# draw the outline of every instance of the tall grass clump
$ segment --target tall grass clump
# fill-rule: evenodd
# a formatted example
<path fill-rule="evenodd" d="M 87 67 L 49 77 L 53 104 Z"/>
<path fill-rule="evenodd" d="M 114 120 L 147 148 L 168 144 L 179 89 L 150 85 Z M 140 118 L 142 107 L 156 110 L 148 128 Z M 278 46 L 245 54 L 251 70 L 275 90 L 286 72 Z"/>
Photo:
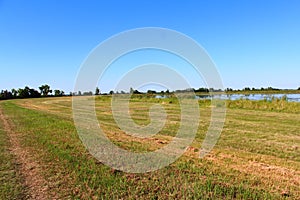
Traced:
<path fill-rule="evenodd" d="M 283 97 L 279 98 L 272 97 L 271 100 L 266 99 L 262 100 L 250 100 L 246 99 L 232 100 L 228 100 L 227 103 L 227 107 L 229 108 L 248 109 L 262 110 L 269 111 L 283 112 L 294 113 L 300 113 L 300 103 L 296 102 L 289 102 L 287 101 L 287 97 L 285 94 Z"/>

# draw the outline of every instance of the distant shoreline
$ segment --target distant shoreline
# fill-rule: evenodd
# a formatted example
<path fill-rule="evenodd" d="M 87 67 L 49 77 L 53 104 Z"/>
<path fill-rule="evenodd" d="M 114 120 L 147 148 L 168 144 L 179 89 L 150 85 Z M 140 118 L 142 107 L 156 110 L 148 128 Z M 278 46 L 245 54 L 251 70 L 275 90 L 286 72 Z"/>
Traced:
<path fill-rule="evenodd" d="M 300 90 L 283 89 L 283 90 L 254 90 L 248 91 L 240 90 L 231 91 L 215 92 L 211 92 L 211 94 L 229 94 L 227 95 L 234 94 L 300 94 Z M 201 95 L 206 95 L 210 93 L 205 92 L 197 92 L 194 94 Z"/>

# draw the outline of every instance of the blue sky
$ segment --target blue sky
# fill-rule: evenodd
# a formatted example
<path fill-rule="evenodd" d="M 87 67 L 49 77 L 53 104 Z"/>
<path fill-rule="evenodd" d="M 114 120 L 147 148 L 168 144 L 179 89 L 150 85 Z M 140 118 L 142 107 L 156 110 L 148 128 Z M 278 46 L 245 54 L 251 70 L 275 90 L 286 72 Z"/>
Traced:
<path fill-rule="evenodd" d="M 160 27 L 172 29 L 183 33 L 192 38 L 204 47 L 215 63 L 222 77 L 225 87 L 240 88 L 247 87 L 261 87 L 296 88 L 300 87 L 300 0 L 241 0 L 237 1 L 233 0 L 162 1 L 148 0 L 105 1 L 53 0 L 34 1 L 0 0 L 0 89 L 20 88 L 26 85 L 36 88 L 45 83 L 51 85 L 53 89 L 62 89 L 67 93 L 73 89 L 75 79 L 81 64 L 91 51 L 100 43 L 111 36 L 130 29 L 145 27 Z M 106 92 L 113 88 L 113 83 L 108 81 L 100 82 L 100 89 Z M 191 74 L 190 79 L 192 86 L 197 88 L 204 86 Z M 115 74 L 118 70 L 116 66 L 106 80 L 119 79 Z"/>

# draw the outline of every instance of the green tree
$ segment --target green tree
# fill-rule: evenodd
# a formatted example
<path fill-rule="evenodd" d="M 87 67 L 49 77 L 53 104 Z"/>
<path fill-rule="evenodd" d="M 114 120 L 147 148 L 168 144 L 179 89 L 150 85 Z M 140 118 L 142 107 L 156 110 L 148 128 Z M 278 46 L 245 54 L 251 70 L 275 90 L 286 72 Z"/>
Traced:
<path fill-rule="evenodd" d="M 100 95 L 100 89 L 97 87 L 96 86 L 95 95 Z"/>
<path fill-rule="evenodd" d="M 44 96 L 48 96 L 49 93 L 52 93 L 52 90 L 51 90 L 49 85 L 46 84 L 39 87 L 39 88 L 41 92 L 42 95 Z"/>
<path fill-rule="evenodd" d="M 148 89 L 147 94 L 156 94 L 156 91 L 154 90 L 149 90 Z"/>
<path fill-rule="evenodd" d="M 33 89 L 29 89 L 28 92 L 29 90 L 29 97 L 33 98 L 37 98 L 41 96 L 41 95 L 37 90 Z"/>
<path fill-rule="evenodd" d="M 225 92 L 229 92 L 234 90 L 231 88 L 227 88 L 226 87 Z"/>
<path fill-rule="evenodd" d="M 60 94 L 60 90 L 54 90 L 54 96 L 59 96 Z"/>
<path fill-rule="evenodd" d="M 20 98 L 26 98 L 30 97 L 29 93 L 29 89 L 30 89 L 27 85 L 24 89 L 20 88 L 18 89 L 18 93 Z"/>
<path fill-rule="evenodd" d="M 12 89 L 11 92 L 14 98 L 16 98 L 18 94 L 18 91 L 16 89 Z"/>
<path fill-rule="evenodd" d="M 130 90 L 130 94 L 133 94 L 134 92 L 134 90 L 131 86 Z"/>
<path fill-rule="evenodd" d="M 0 99 L 11 99 L 13 96 L 11 92 L 7 90 L 2 91 L 4 90 L 2 90 L 0 94 Z"/>
<path fill-rule="evenodd" d="M 64 91 L 60 90 L 54 90 L 54 95 L 57 96 L 64 96 Z"/>
<path fill-rule="evenodd" d="M 143 94 L 137 90 L 135 90 L 134 89 L 133 94 Z"/>

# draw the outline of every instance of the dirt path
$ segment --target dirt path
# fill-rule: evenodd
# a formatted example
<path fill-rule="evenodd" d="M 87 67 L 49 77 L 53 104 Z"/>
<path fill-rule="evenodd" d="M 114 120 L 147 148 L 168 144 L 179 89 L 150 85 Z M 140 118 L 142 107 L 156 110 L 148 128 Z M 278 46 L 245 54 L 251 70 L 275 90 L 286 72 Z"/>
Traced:
<path fill-rule="evenodd" d="M 16 160 L 17 165 L 18 164 L 21 175 L 24 179 L 25 188 L 27 189 L 26 199 L 44 200 L 45 199 L 56 199 L 49 196 L 49 189 L 46 180 L 41 176 L 39 163 L 37 162 L 27 149 L 21 146 L 19 139 L 21 135 L 13 131 L 13 126 L 10 121 L 6 117 L 0 107 L 0 119 L 2 122 L 4 127 L 3 128 L 7 133 L 9 137 L 11 146 L 10 149 Z"/>

